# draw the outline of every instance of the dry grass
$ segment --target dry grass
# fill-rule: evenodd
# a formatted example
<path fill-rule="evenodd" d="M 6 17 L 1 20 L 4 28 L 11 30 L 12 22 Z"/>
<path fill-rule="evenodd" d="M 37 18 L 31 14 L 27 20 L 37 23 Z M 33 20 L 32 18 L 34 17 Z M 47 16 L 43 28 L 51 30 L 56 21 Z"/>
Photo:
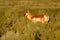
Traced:
<path fill-rule="evenodd" d="M 29 0 L 23 1 L 25 0 L 21 1 L 23 0 L 11 0 L 13 1 L 9 0 L 4 0 L 6 1 L 1 0 L 0 3 L 0 40 L 60 40 L 60 2 L 59 4 L 60 1 L 58 0 L 52 0 L 54 1 L 51 0 L 47 1 L 49 0 L 43 1 L 45 0 L 41 1 L 43 0 L 33 0 L 27 1 Z M 49 24 L 43 24 L 43 25 L 40 23 L 33 24 L 35 23 L 33 23 L 24 16 L 25 10 L 26 9 L 28 9 L 28 7 L 30 11 L 33 15 L 40 14 L 44 13 L 49 15 L 50 19 L 48 23 Z M 50 5 L 51 4 L 53 5 Z"/>

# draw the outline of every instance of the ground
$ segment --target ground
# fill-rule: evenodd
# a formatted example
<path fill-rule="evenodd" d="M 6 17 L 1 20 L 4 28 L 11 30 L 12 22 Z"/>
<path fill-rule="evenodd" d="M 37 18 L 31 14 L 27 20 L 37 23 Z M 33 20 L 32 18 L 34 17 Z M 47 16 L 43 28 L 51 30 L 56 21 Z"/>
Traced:
<path fill-rule="evenodd" d="M 60 40 L 60 0 L 48 0 L 50 1 L 46 0 L 0 0 L 0 40 Z M 45 14 L 49 15 L 50 18 L 48 23 L 47 24 L 43 24 L 39 23 L 39 22 L 34 24 L 34 23 L 29 20 L 24 16 L 26 8 L 27 9 L 29 9 L 32 15 L 41 14 Z"/>

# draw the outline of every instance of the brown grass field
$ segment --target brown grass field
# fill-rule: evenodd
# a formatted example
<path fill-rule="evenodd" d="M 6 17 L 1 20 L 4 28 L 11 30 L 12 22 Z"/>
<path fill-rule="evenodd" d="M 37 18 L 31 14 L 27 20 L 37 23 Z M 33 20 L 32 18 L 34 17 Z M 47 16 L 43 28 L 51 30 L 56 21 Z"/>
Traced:
<path fill-rule="evenodd" d="M 0 40 L 60 40 L 60 0 L 48 0 L 50 1 L 46 0 L 0 0 Z M 41 14 L 45 14 L 49 15 L 50 19 L 48 23 L 46 24 L 42 24 L 39 22 L 35 23 L 35 24 L 29 20 L 24 16 L 25 10 L 25 9 L 29 9 L 32 15 Z"/>

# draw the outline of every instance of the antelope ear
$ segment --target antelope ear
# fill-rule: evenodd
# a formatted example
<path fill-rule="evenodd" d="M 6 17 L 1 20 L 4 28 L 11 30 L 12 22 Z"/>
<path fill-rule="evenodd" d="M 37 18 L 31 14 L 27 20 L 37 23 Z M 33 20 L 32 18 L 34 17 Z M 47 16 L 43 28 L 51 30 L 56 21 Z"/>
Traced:
<path fill-rule="evenodd" d="M 28 9 L 27 12 L 28 13 L 30 13 Z"/>
<path fill-rule="evenodd" d="M 24 9 L 25 13 L 29 13 L 29 7 L 28 9 Z"/>

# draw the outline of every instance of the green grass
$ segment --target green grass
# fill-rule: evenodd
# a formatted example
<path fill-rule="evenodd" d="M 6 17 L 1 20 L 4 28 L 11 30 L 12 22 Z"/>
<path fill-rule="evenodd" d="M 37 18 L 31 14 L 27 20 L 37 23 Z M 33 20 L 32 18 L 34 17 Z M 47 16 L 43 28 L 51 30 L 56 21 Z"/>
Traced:
<path fill-rule="evenodd" d="M 60 4 L 59 6 L 60 2 L 59 0 L 48 0 L 50 1 L 46 0 L 28 0 L 30 1 L 26 0 L 1 0 L 0 3 L 0 40 L 60 40 Z M 25 10 L 25 9 L 29 9 L 32 15 L 41 14 L 48 14 L 50 18 L 49 22 L 47 23 L 49 24 L 43 24 L 39 23 L 39 22 L 35 24 L 29 20 L 24 16 Z"/>

